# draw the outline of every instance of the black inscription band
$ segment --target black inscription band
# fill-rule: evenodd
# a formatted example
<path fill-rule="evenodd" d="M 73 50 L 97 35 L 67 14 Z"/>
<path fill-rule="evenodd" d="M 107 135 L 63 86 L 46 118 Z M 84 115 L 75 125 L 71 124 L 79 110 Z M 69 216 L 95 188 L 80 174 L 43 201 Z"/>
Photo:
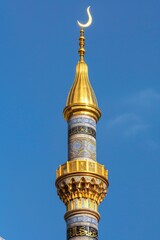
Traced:
<path fill-rule="evenodd" d="M 85 236 L 96 239 L 97 240 L 98 240 L 98 233 L 97 229 L 93 228 L 94 227 L 84 226 L 75 226 L 75 227 L 67 229 L 67 240 L 68 240 L 74 237 L 81 236 Z"/>
<path fill-rule="evenodd" d="M 93 128 L 86 126 L 77 126 L 75 127 L 74 127 L 68 130 L 68 135 L 71 136 L 75 134 L 85 134 L 90 135 L 95 138 L 96 138 L 96 132 Z"/>

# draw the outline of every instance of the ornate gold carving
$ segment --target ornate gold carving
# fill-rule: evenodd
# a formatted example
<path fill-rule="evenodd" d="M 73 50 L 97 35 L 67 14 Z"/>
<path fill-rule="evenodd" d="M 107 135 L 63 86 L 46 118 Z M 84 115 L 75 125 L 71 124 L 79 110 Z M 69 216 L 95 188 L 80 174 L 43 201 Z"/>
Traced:
<path fill-rule="evenodd" d="M 86 199 L 82 198 L 79 198 L 81 199 L 75 198 L 77 199 L 74 199 L 68 202 L 67 203 L 66 208 L 67 206 L 67 211 L 69 211 L 79 209 L 86 209 L 86 208 L 91 210 L 98 211 L 98 207 L 96 202 L 93 200 L 85 198 Z"/>
<path fill-rule="evenodd" d="M 79 161 L 79 170 L 82 171 L 86 171 L 87 168 L 86 163 L 85 161 Z"/>
<path fill-rule="evenodd" d="M 94 172 L 95 170 L 95 163 L 91 162 L 89 164 L 89 170 Z"/>
<path fill-rule="evenodd" d="M 86 206 L 87 206 L 88 202 L 86 202 L 86 199 L 88 199 L 92 200 L 97 204 L 99 205 L 103 200 L 107 192 L 108 186 L 108 182 L 102 179 L 98 184 L 96 180 L 94 177 L 89 181 L 85 177 L 81 177 L 80 180 L 73 176 L 68 183 L 67 178 L 67 177 L 61 181 L 56 181 L 57 192 L 60 198 L 64 203 L 66 205 L 72 200 L 81 198 L 82 199 L 81 206 L 82 208 Z M 72 207 L 75 208 L 74 202 L 72 202 Z"/>
<path fill-rule="evenodd" d="M 65 164 L 61 165 L 60 166 L 58 170 L 56 172 L 57 178 L 64 176 L 65 174 L 69 174 L 73 173 L 82 172 L 93 173 L 98 175 L 106 179 L 108 179 L 108 170 L 105 169 L 104 165 L 102 165 L 97 162 L 95 162 L 91 160 L 87 159 L 83 160 L 84 159 L 79 159 L 77 160 L 67 161 Z"/>
<path fill-rule="evenodd" d="M 69 171 L 73 172 L 76 171 L 77 167 L 76 169 L 76 162 L 75 161 L 71 164 L 69 164 Z"/>

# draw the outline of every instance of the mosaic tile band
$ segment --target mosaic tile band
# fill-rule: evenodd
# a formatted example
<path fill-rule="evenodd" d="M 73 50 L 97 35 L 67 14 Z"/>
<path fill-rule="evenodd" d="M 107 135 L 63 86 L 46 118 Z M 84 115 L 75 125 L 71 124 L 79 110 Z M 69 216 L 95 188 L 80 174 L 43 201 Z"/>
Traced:
<path fill-rule="evenodd" d="M 75 126 L 77 127 L 73 127 L 68 130 L 68 137 L 69 137 L 76 134 L 86 134 L 91 136 L 95 138 L 96 140 L 96 133 L 95 129 L 91 128 L 93 127 L 83 126 Z"/>
<path fill-rule="evenodd" d="M 92 118 L 87 117 L 82 115 L 78 115 L 80 116 L 77 116 L 73 118 L 71 118 L 68 122 L 68 126 L 69 128 L 74 126 L 75 125 L 79 124 L 82 125 L 88 124 L 95 128 L 96 128 L 96 121 Z"/>
<path fill-rule="evenodd" d="M 68 218 L 66 221 L 68 227 L 70 224 L 81 222 L 93 224 L 97 226 L 98 226 L 98 222 L 97 219 L 86 215 L 87 216 L 82 215 L 84 216 L 81 215 L 77 215 L 79 216 L 75 216 Z"/>
<path fill-rule="evenodd" d="M 68 228 L 67 231 L 67 240 L 69 240 L 73 238 L 78 236 L 80 237 L 84 236 L 89 237 L 93 239 L 98 240 L 98 230 L 92 227 L 88 226 L 74 226 L 76 227 Z"/>

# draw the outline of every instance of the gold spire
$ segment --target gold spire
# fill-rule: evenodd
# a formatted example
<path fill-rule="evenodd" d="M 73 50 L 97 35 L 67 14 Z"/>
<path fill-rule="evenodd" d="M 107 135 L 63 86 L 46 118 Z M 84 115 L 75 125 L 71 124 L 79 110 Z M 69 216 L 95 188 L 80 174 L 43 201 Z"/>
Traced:
<path fill-rule="evenodd" d="M 84 50 L 85 43 L 84 30 L 82 29 L 80 30 L 79 45 L 80 47 L 78 52 L 80 56 L 80 62 L 83 62 L 84 60 L 85 48 Z"/>
<path fill-rule="evenodd" d="M 79 50 L 80 59 L 76 67 L 76 70 L 75 79 L 71 88 L 67 99 L 66 106 L 64 109 L 64 117 L 67 121 L 71 116 L 79 114 L 88 115 L 92 117 L 97 121 L 98 121 L 101 115 L 101 111 L 98 107 L 98 105 L 96 97 L 89 80 L 88 73 L 88 67 L 84 60 L 85 48 L 84 50 L 85 42 L 84 31 L 84 27 L 87 27 L 91 24 L 92 20 L 92 18 L 89 11 L 89 6 L 87 10 L 87 11 L 89 18 L 88 22 L 85 24 L 81 24 L 79 21 L 78 24 L 81 28 L 82 27 L 80 31 L 79 44 L 80 47 Z"/>

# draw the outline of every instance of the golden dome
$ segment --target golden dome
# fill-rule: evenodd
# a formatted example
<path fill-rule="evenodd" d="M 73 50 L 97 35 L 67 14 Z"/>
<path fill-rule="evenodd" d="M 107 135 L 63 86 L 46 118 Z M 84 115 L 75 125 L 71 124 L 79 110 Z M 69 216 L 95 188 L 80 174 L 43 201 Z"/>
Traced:
<path fill-rule="evenodd" d="M 97 122 L 101 115 L 100 109 L 99 111 L 97 100 L 94 92 L 89 80 L 88 73 L 88 68 L 87 64 L 83 61 L 85 51 L 84 48 L 84 30 L 81 29 L 80 33 L 81 33 L 79 40 L 80 40 L 80 50 L 79 48 L 80 59 L 76 67 L 76 72 L 75 79 L 71 88 L 67 99 L 66 106 L 63 113 L 64 113 L 64 118 L 67 120 L 73 115 L 81 114 L 86 115 L 92 116 Z"/>
<path fill-rule="evenodd" d="M 77 66 L 76 67 L 76 73 L 75 80 L 72 87 L 71 87 L 66 104 L 68 107 L 68 105 L 80 103 L 91 104 L 97 107 L 98 107 L 98 105 L 97 100 L 91 85 L 89 81 L 88 74 L 88 67 L 86 63 L 84 62 L 78 62 Z"/>

